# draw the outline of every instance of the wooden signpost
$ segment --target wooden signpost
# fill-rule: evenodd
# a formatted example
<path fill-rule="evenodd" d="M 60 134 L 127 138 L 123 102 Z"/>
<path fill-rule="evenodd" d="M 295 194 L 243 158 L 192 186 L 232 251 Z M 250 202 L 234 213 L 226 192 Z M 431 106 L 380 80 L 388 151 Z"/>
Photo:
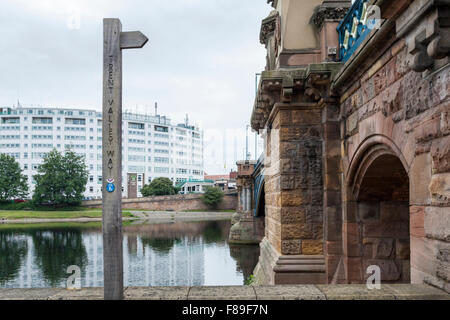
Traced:
<path fill-rule="evenodd" d="M 105 300 L 123 300 L 123 265 L 121 200 L 122 196 L 122 49 L 141 48 L 147 43 L 148 39 L 140 32 L 122 32 L 122 27 L 119 19 L 103 19 L 104 41 L 103 68 L 103 109 L 102 132 L 102 174 L 103 228 L 104 297 Z"/>

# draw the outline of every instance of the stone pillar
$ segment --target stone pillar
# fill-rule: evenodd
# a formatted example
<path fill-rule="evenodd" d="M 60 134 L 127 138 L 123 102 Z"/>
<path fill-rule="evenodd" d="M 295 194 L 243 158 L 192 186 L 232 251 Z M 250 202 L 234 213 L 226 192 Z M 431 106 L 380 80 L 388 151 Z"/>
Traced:
<path fill-rule="evenodd" d="M 250 187 L 247 187 L 246 190 L 246 207 L 245 211 L 247 212 L 252 210 L 251 199 L 252 201 L 251 191 Z"/>
<path fill-rule="evenodd" d="M 341 179 L 342 175 L 340 123 L 339 118 L 340 110 L 339 101 L 332 99 L 323 100 L 322 111 L 322 118 L 324 146 L 323 154 L 324 176 L 324 199 L 323 203 L 324 217 L 324 247 L 327 270 L 327 283 L 345 283 L 345 277 L 344 262 L 342 259 L 343 250 L 342 245 L 342 200 Z"/>
<path fill-rule="evenodd" d="M 266 164 L 265 174 L 266 184 L 266 237 L 261 244 L 261 255 L 258 272 L 265 274 L 267 284 L 314 284 L 325 283 L 325 267 L 323 253 L 323 186 L 322 163 L 322 117 L 320 107 L 302 103 L 292 104 L 276 103 L 272 112 L 273 118 L 268 135 L 266 150 L 270 150 Z"/>

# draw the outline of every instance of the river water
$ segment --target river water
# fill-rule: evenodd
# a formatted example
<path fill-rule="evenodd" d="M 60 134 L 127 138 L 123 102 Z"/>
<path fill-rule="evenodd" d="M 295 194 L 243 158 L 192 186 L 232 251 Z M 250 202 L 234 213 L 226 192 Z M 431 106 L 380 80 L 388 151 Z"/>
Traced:
<path fill-rule="evenodd" d="M 241 285 L 252 273 L 258 259 L 259 246 L 232 246 L 227 243 L 230 221 L 203 221 L 201 222 L 183 222 L 137 224 L 123 223 L 124 286 L 174 286 L 207 285 Z M 66 287 L 67 279 L 72 273 L 66 273 L 69 266 L 78 266 L 81 271 L 81 287 L 103 287 L 103 257 L 101 223 L 54 223 L 52 224 L 0 225 L 0 288 L 27 288 Z"/>

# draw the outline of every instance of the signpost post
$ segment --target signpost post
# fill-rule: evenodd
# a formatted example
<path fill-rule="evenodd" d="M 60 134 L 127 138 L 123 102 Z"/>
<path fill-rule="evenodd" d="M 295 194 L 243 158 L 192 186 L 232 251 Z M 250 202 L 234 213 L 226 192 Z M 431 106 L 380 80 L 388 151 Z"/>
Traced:
<path fill-rule="evenodd" d="M 103 19 L 104 46 L 103 61 L 103 87 L 102 154 L 102 175 L 103 227 L 103 252 L 104 274 L 104 300 L 123 300 L 123 260 L 122 237 L 122 212 L 121 208 L 122 188 L 122 49 L 141 48 L 147 43 L 148 39 L 140 32 L 122 32 L 120 19 Z"/>

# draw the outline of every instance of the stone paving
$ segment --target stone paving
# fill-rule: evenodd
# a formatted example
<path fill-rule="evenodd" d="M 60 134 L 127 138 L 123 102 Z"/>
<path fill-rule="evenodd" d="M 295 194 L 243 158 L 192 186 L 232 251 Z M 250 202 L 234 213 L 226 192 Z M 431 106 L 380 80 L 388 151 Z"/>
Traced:
<path fill-rule="evenodd" d="M 364 285 L 297 285 L 275 286 L 234 286 L 184 287 L 127 287 L 124 292 L 125 300 L 450 300 L 449 294 L 436 288 L 426 285 L 397 284 L 391 285 L 382 285 L 380 290 L 370 290 Z M 62 288 L 54 288 L 50 289 L 0 289 L 0 300 L 103 300 L 103 288 L 86 288 L 79 290 L 69 290 Z"/>

